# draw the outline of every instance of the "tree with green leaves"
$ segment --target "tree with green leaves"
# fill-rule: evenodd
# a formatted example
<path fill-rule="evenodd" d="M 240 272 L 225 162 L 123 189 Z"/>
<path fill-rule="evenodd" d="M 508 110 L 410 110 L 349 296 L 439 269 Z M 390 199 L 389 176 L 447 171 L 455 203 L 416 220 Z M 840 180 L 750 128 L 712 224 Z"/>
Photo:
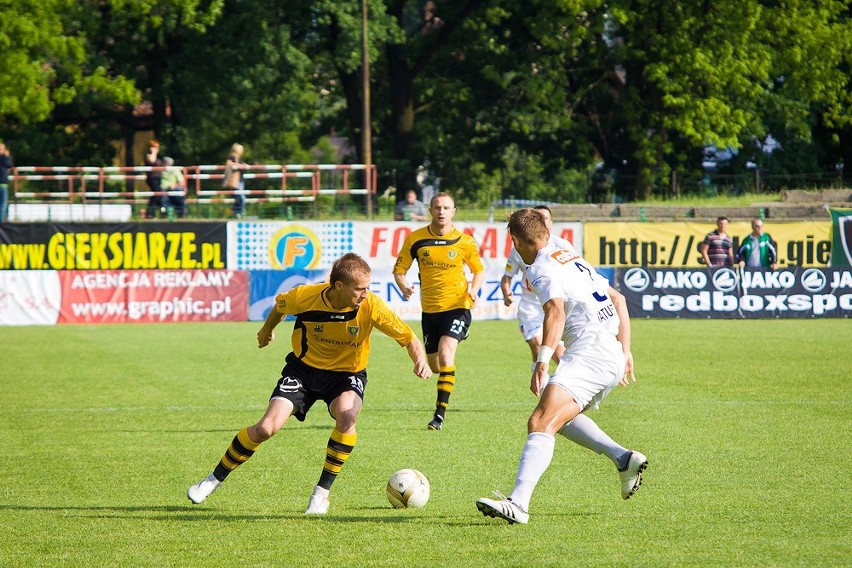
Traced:
<path fill-rule="evenodd" d="M 64 129 L 58 127 L 53 119 L 73 108 L 73 114 L 82 115 L 97 106 L 131 105 L 140 100 L 140 94 L 132 80 L 117 74 L 88 49 L 88 38 L 79 23 L 88 15 L 83 6 L 70 0 L 23 0 L 14 4 L 4 4 L 0 9 L 0 41 L 4 61 L 0 68 L 0 121 L 3 136 L 14 142 L 16 154 L 21 157 L 49 153 L 57 148 L 49 139 L 54 136 L 68 140 L 78 138 L 89 125 L 85 122 L 90 116 L 82 116 Z"/>
<path fill-rule="evenodd" d="M 783 3 L 729 0 L 710 3 L 580 0 L 373 0 L 369 2 L 368 51 L 371 72 L 372 156 L 381 171 L 396 172 L 386 180 L 401 190 L 414 186 L 417 167 L 424 163 L 460 203 L 510 198 L 556 201 L 636 200 L 690 190 L 683 178 L 700 178 L 705 150 L 711 146 L 737 154 L 730 164 L 744 170 L 747 162 L 792 172 L 851 163 L 850 0 L 793 0 Z M 356 1 L 193 0 L 159 3 L 148 0 L 25 0 L 22 7 L 0 8 L 0 40 L 7 64 L 0 71 L 0 136 L 14 139 L 18 162 L 77 165 L 113 162 L 115 139 L 132 145 L 138 130 L 151 130 L 178 163 L 220 163 L 233 141 L 243 143 L 252 162 L 307 163 L 331 159 L 330 133 L 349 140 L 356 153 L 342 159 L 362 162 L 361 133 L 363 123 L 361 3 Z M 145 103 L 151 112 L 140 115 L 138 103 Z"/>

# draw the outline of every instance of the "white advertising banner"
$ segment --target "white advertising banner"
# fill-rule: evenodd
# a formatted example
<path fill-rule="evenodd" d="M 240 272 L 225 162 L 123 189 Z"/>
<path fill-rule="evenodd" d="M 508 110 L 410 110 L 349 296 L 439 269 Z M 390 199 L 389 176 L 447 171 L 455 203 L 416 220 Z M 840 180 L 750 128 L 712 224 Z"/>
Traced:
<path fill-rule="evenodd" d="M 52 325 L 58 322 L 62 297 L 62 285 L 57 271 L 24 270 L 20 271 L 0 271 L 0 325 Z"/>
<path fill-rule="evenodd" d="M 281 281 L 291 283 L 292 277 L 303 278 L 305 282 L 324 280 L 333 262 L 343 254 L 353 252 L 365 258 L 373 269 L 372 291 L 390 304 L 392 308 L 406 320 L 419 320 L 421 315 L 419 293 L 406 302 L 394 283 L 392 268 L 408 234 L 423 225 L 414 223 L 333 221 L 325 222 L 241 221 L 228 223 L 227 265 L 230 270 L 252 270 L 252 281 L 266 271 L 281 271 Z M 473 319 L 512 319 L 516 317 L 516 306 L 504 307 L 499 285 L 512 244 L 505 222 L 463 222 L 454 224 L 459 230 L 472 235 L 479 245 L 481 257 L 486 268 L 486 277 L 479 301 L 472 311 Z M 255 287 L 251 292 L 249 319 L 256 320 L 279 290 L 268 274 L 259 280 L 267 281 L 267 285 Z M 554 233 L 575 243 L 583 243 L 582 223 L 555 223 Z M 419 279 L 415 262 L 408 274 L 408 280 L 418 287 Z M 514 294 L 520 296 L 520 280 L 516 277 Z"/>

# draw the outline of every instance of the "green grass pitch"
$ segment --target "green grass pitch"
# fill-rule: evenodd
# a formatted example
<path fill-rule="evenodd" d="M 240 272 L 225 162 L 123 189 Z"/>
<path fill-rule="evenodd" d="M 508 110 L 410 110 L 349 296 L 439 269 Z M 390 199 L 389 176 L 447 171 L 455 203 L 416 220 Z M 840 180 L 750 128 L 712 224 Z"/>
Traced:
<path fill-rule="evenodd" d="M 358 444 L 333 488 L 331 510 L 325 518 L 306 518 L 302 514 L 319 475 L 332 420 L 319 404 L 303 424 L 292 420 L 203 505 L 193 506 L 185 496 L 187 487 L 210 472 L 237 431 L 260 417 L 288 350 L 291 323 L 280 325 L 275 343 L 259 351 L 254 337 L 260 323 L 81 326 L 0 328 L 2 371 L 0 417 L 0 566 L 630 566 L 839 566 L 852 564 L 852 527 L 848 502 L 852 326 L 848 320 L 713 321 L 709 320 L 633 320 L 637 385 L 616 389 L 592 417 L 620 443 L 643 451 L 651 462 L 641 490 L 628 502 L 620 498 L 617 474 L 608 460 L 558 437 L 554 459 L 532 499 L 530 525 L 513 525 L 481 516 L 473 502 L 495 489 L 510 491 L 534 398 L 528 391 L 529 353 L 513 322 L 475 322 L 457 357 L 457 384 L 443 432 L 426 431 L 435 398 L 434 382 L 416 379 L 403 349 L 375 332 L 366 401 L 359 422 Z M 432 497 L 424 510 L 393 510 L 385 500 L 384 485 L 391 472 L 408 466 L 422 470 L 432 482 Z"/>

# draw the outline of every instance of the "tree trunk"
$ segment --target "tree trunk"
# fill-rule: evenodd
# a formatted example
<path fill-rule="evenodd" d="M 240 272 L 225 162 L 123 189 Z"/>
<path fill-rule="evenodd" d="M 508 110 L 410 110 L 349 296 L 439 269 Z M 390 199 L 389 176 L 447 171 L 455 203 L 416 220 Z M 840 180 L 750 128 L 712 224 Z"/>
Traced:
<path fill-rule="evenodd" d="M 842 167 L 842 180 L 846 187 L 852 184 L 852 126 L 847 126 L 839 131 L 839 137 L 841 152 L 843 166 Z"/>
<path fill-rule="evenodd" d="M 338 68 L 338 74 L 346 101 L 346 116 L 352 135 L 351 140 L 354 145 L 359 163 L 365 163 L 362 134 L 363 124 L 363 106 L 361 92 L 361 77 L 360 70 L 356 73 L 346 73 Z"/>
<path fill-rule="evenodd" d="M 390 132 L 393 143 L 392 152 L 392 158 L 398 170 L 397 200 L 403 199 L 407 190 L 416 188 L 416 165 L 411 156 L 414 125 L 413 74 L 406 63 L 404 47 L 395 45 L 388 45 L 386 52 L 388 63 L 389 90 L 391 114 L 386 129 Z"/>

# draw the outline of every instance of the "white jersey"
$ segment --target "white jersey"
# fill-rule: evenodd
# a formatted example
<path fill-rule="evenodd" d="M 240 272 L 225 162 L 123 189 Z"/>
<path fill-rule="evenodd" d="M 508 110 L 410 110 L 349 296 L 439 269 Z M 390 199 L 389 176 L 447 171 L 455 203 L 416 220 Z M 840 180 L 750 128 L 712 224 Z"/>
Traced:
<path fill-rule="evenodd" d="M 520 272 L 522 276 L 522 292 L 520 302 L 521 304 L 530 303 L 541 305 L 537 297 L 533 291 L 527 279 L 527 267 L 517 250 L 513 247 L 507 259 L 504 275 L 511 278 Z M 563 238 L 552 235 L 548 242 L 548 246 L 553 245 L 567 251 L 571 251 L 578 256 L 579 255 L 571 242 Z"/>
<path fill-rule="evenodd" d="M 526 276 L 531 288 L 535 292 L 542 305 L 553 299 L 564 301 L 565 321 L 562 339 L 569 350 L 572 346 L 579 347 L 604 340 L 611 341 L 618 333 L 619 319 L 613 303 L 608 293 L 609 282 L 597 273 L 592 266 L 581 257 L 573 247 L 567 249 L 550 243 L 539 251 L 533 263 L 526 270 Z"/>

